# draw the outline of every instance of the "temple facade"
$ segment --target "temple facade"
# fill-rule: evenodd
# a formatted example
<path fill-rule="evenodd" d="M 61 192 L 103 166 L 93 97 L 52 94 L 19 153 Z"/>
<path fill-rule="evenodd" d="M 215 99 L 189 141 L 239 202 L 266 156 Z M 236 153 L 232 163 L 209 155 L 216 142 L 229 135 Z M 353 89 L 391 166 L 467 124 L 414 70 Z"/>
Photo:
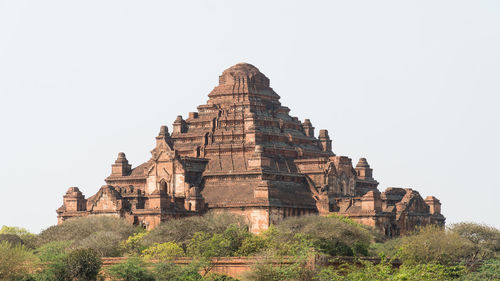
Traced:
<path fill-rule="evenodd" d="M 440 210 L 440 201 L 431 195 L 423 199 L 417 191 L 410 188 L 388 188 L 383 192 L 378 191 L 378 183 L 373 177 L 373 172 L 365 158 L 361 158 L 354 167 L 351 158 L 336 155 L 332 149 L 332 143 L 327 130 L 320 130 L 317 136 L 310 120 L 306 119 L 302 122 L 296 117 L 289 115 L 290 109 L 279 102 L 280 96 L 271 88 L 269 79 L 254 66 L 246 63 L 240 63 L 225 70 L 219 78 L 219 84 L 209 93 L 207 103 L 199 106 L 185 118 L 179 115 L 173 123 L 170 132 L 167 126 L 161 126 L 150 160 L 135 167 L 129 164 L 124 153 L 120 152 L 104 184 L 95 195 L 87 198 L 75 187 L 70 187 L 63 197 L 63 204 L 57 211 L 59 224 L 68 218 L 92 215 L 106 215 L 122 217 L 133 223 L 150 229 L 165 221 L 185 216 L 200 215 L 209 211 L 218 212 L 230 212 L 245 216 L 254 234 L 262 231 L 288 217 L 315 214 L 325 215 L 335 213 L 349 217 L 361 223 L 378 228 L 389 236 L 404 234 L 419 225 L 432 224 L 444 225 L 445 219 Z"/>

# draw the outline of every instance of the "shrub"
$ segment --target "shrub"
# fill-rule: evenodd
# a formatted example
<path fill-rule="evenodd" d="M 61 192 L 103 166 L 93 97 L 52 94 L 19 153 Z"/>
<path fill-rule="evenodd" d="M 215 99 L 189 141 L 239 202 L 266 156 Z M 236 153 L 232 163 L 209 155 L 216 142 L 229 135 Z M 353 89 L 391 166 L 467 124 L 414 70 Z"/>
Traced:
<path fill-rule="evenodd" d="M 5 241 L 0 242 L 0 280 L 12 280 L 16 279 L 21 278 L 28 275 L 34 267 L 36 259 L 32 252 L 24 246 L 19 244 L 13 245 Z"/>
<path fill-rule="evenodd" d="M 65 272 L 70 279 L 71 280 L 88 281 L 95 280 L 99 272 L 102 262 L 99 256 L 94 250 L 90 249 L 79 249 L 72 252 L 66 257 L 63 259 L 63 263 L 66 269 Z"/>
<path fill-rule="evenodd" d="M 18 236 L 14 234 L 0 234 L 0 242 L 4 242 L 4 241 L 9 243 L 12 245 L 23 245 L 24 243 L 22 239 Z"/>
<path fill-rule="evenodd" d="M 221 234 L 216 233 L 212 235 L 208 233 L 202 232 L 197 232 L 187 246 L 187 251 L 188 255 L 195 257 L 203 257 L 207 258 L 214 257 L 222 257 L 231 255 L 231 245 L 230 241 Z"/>
<path fill-rule="evenodd" d="M 16 227 L 9 227 L 4 225 L 0 230 L 0 235 L 5 234 L 15 235 L 19 237 L 24 245 L 32 249 L 35 245 L 35 241 L 36 235 L 30 232 L 24 228 Z"/>
<path fill-rule="evenodd" d="M 496 256 L 500 256 L 500 230 L 486 225 L 464 222 L 451 225 L 450 230 L 451 231 L 470 241 L 476 248 L 476 253 L 473 259 L 479 259 L 479 260 L 491 258 Z"/>
<path fill-rule="evenodd" d="M 142 239 L 147 235 L 147 231 L 141 231 L 129 236 L 126 240 L 122 242 L 122 247 L 124 252 L 131 255 L 140 255 L 147 247 L 143 245 Z"/>
<path fill-rule="evenodd" d="M 230 276 L 222 274 L 214 273 L 209 273 L 211 274 L 207 274 L 203 279 L 203 280 L 210 281 L 239 281 L 239 280 Z"/>
<path fill-rule="evenodd" d="M 356 255 L 368 255 L 368 247 L 375 236 L 370 231 L 356 223 L 346 218 L 339 218 L 335 216 L 325 217 L 314 215 L 286 219 L 273 229 L 269 230 L 266 235 L 270 238 L 271 246 L 279 250 L 284 254 L 295 254 L 292 252 L 286 252 L 287 248 L 283 245 L 291 245 L 301 242 L 307 244 L 325 254 L 349 256 Z"/>
<path fill-rule="evenodd" d="M 261 252 L 266 249 L 269 245 L 269 241 L 262 235 L 249 235 L 242 240 L 241 245 L 238 250 L 236 254 L 237 255 L 244 256 L 248 256 L 256 254 Z"/>
<path fill-rule="evenodd" d="M 170 220 L 169 223 L 161 224 L 143 237 L 142 242 L 143 245 L 149 246 L 155 243 L 175 242 L 182 246 L 187 245 L 196 232 L 205 232 L 211 234 L 218 233 L 222 233 L 232 224 L 247 228 L 243 218 L 243 217 L 229 213 L 209 213 L 203 216 L 195 216 L 184 218 Z"/>
<path fill-rule="evenodd" d="M 155 272 L 155 276 L 157 281 L 202 281 L 203 277 L 199 273 L 200 267 L 201 269 L 201 264 L 197 262 L 193 262 L 186 266 L 182 267 L 172 263 L 163 263 L 156 266 Z"/>
<path fill-rule="evenodd" d="M 172 259 L 172 258 L 184 256 L 184 251 L 178 244 L 171 242 L 165 242 L 167 243 L 155 244 L 147 248 L 142 252 L 142 256 L 146 259 L 150 260 L 151 259 L 157 259 L 161 261 L 167 261 Z"/>
<path fill-rule="evenodd" d="M 84 239 L 80 241 L 75 242 L 73 246 L 77 248 L 92 249 L 101 257 L 113 257 L 120 256 L 122 248 L 121 245 L 125 235 L 112 231 L 99 231 L 94 233 L 93 233 Z"/>
<path fill-rule="evenodd" d="M 495 258 L 497 259 L 492 259 L 484 261 L 477 271 L 466 274 L 461 280 L 473 281 L 494 280 L 500 280 L 500 258 Z"/>
<path fill-rule="evenodd" d="M 113 217 L 101 216 L 91 216 L 89 217 L 77 218 L 66 221 L 62 224 L 50 227 L 41 232 L 37 238 L 37 244 L 40 245 L 55 241 L 73 241 L 71 249 L 84 248 L 91 248 L 97 251 L 99 255 L 104 256 L 108 255 L 113 256 L 117 255 L 119 252 L 121 241 L 126 239 L 135 232 L 135 227 L 131 225 L 123 219 Z"/>
<path fill-rule="evenodd" d="M 461 237 L 457 233 L 448 231 L 440 227 L 432 225 L 429 225 L 418 229 L 415 233 L 401 238 L 394 246 L 397 247 L 395 253 L 404 263 L 414 264 L 437 263 L 445 265 L 455 263 L 461 261 L 469 261 L 476 251 L 476 249 L 472 243 L 466 239 Z"/>
<path fill-rule="evenodd" d="M 39 247 L 35 251 L 35 255 L 43 262 L 51 262 L 61 260 L 67 255 L 68 249 L 72 243 L 72 241 L 53 241 L 55 242 L 50 242 Z"/>
<path fill-rule="evenodd" d="M 383 258 L 379 264 L 374 264 L 370 262 L 361 262 L 361 267 L 353 264 L 345 264 L 338 268 L 329 267 L 324 269 L 317 275 L 316 280 L 323 281 L 341 281 L 369 281 L 392 280 L 413 280 L 428 281 L 451 280 L 455 280 L 465 272 L 465 268 L 462 266 L 446 266 L 435 264 L 402 265 L 399 269 L 393 267 L 391 263 Z"/>
<path fill-rule="evenodd" d="M 147 268 L 147 264 L 141 259 L 136 257 L 132 257 L 127 259 L 125 262 L 111 266 L 107 271 L 109 275 L 114 279 L 111 280 L 134 281 L 154 281 L 155 279 L 152 274 Z"/>

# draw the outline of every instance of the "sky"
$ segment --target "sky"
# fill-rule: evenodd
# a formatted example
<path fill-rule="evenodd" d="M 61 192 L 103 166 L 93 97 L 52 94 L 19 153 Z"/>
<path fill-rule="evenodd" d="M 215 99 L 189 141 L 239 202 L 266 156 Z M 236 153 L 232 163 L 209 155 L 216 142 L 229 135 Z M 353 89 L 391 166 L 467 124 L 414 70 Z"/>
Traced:
<path fill-rule="evenodd" d="M 148 160 L 161 124 L 170 127 L 178 114 L 184 116 L 206 102 L 222 71 L 238 62 L 248 62 L 259 68 L 271 81 L 271 86 L 281 97 L 281 103 L 291 108 L 291 114 L 302 120 L 309 118 L 317 130 L 328 129 L 335 154 L 349 156 L 355 164 L 360 157 L 366 157 L 382 190 L 388 187 L 410 187 L 418 190 L 423 197 L 433 195 L 440 199 L 448 224 L 464 221 L 483 223 L 500 228 L 500 164 L 500 50 L 500 1 L 162 1 L 89 0 L 85 1 L 44 1 L 0 0 L 0 225 L 19 226 L 37 232 L 57 223 L 56 212 L 68 187 L 77 186 L 89 198 L 103 185 L 119 152 L 124 151 L 133 167 Z"/>

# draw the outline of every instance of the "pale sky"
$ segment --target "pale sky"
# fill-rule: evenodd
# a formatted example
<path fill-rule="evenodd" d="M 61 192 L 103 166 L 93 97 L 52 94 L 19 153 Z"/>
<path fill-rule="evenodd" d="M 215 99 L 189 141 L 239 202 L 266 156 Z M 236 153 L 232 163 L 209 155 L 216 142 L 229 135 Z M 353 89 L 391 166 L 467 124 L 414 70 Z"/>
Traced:
<path fill-rule="evenodd" d="M 282 104 L 291 108 L 291 114 L 302 120 L 308 117 L 317 129 L 329 129 L 335 154 L 350 156 L 355 164 L 360 157 L 367 157 L 382 192 L 387 186 L 410 187 L 418 190 L 422 196 L 433 195 L 439 198 L 448 223 L 472 221 L 500 227 L 500 164 L 500 50 L 500 1 L 143 1 L 47 1 L 0 1 L 0 225 L 20 226 L 36 232 L 56 223 L 56 211 L 68 186 L 78 186 L 88 198 L 102 186 L 119 151 L 124 151 L 134 167 L 149 159 L 160 125 L 171 125 L 178 114 L 185 116 L 205 102 L 223 70 L 239 62 L 248 62 L 259 68 L 271 81 L 271 85 L 280 96 Z"/>

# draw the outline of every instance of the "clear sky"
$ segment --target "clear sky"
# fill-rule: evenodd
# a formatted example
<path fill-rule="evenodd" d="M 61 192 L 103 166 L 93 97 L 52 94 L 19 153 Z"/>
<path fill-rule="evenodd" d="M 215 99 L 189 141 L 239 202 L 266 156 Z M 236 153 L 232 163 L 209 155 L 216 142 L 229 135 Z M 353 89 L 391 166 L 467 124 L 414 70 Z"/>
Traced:
<path fill-rule="evenodd" d="M 247 62 L 255 65 L 270 78 L 272 87 L 281 97 L 282 104 L 291 108 L 291 114 L 301 119 L 310 118 L 316 129 L 329 129 L 336 155 L 350 156 L 356 164 L 359 157 L 367 157 L 382 190 L 389 186 L 416 188 L 422 196 L 433 195 L 439 198 L 448 223 L 471 221 L 489 224 L 500 228 L 500 147 L 500 1 L 166 1 L 48 1 L 0 1 L 0 225 L 21 226 L 36 232 L 57 222 L 55 210 L 62 204 L 62 196 L 69 186 L 78 186 L 87 197 L 96 193 L 110 172 L 118 152 L 123 151 L 134 166 L 148 160 L 161 124 L 171 125 L 178 114 L 186 115 L 205 102 L 223 70 L 239 62 Z"/>

